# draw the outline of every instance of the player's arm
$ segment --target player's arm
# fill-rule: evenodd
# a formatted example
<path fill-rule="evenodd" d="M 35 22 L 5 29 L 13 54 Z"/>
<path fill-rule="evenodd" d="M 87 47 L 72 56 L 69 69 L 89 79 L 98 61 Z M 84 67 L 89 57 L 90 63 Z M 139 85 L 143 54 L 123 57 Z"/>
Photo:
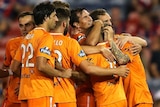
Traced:
<path fill-rule="evenodd" d="M 99 41 L 101 33 L 101 29 L 103 26 L 103 22 L 100 20 L 95 20 L 93 24 L 93 26 L 87 35 L 86 42 L 85 40 L 86 43 L 85 44 L 93 46 L 95 46 Z"/>
<path fill-rule="evenodd" d="M 18 61 L 14 59 L 11 64 L 10 68 L 14 75 L 20 77 L 21 75 L 21 62 Z"/>
<path fill-rule="evenodd" d="M 86 81 L 87 77 L 88 76 L 84 73 L 80 71 L 81 72 L 75 71 L 77 70 L 72 70 L 72 74 L 71 79 L 75 80 Z M 62 66 L 58 61 L 59 60 L 55 59 L 55 67 L 57 70 L 64 71 L 65 70 Z"/>
<path fill-rule="evenodd" d="M 55 67 L 57 70 L 64 71 L 65 70 L 62 66 L 57 59 L 56 57 L 55 59 Z"/>
<path fill-rule="evenodd" d="M 40 56 L 39 55 L 36 59 L 36 61 L 37 69 L 42 72 L 52 77 L 59 77 L 70 78 L 71 76 L 71 71 L 73 70 L 69 69 L 62 71 L 55 69 L 51 66 L 48 64 L 48 59 L 44 57 Z"/>
<path fill-rule="evenodd" d="M 91 75 L 102 76 L 117 75 L 124 77 L 128 76 L 129 72 L 129 68 L 128 68 L 125 66 L 120 66 L 116 68 L 111 68 L 113 69 L 99 67 L 92 64 L 86 60 L 85 60 L 81 62 L 79 66 L 82 70 L 83 71 L 87 74 Z"/>
<path fill-rule="evenodd" d="M 96 46 L 93 46 L 81 45 L 82 48 L 87 55 L 100 53 L 107 59 L 112 62 L 113 60 L 114 62 L 115 57 L 114 56 L 110 50 L 110 48 L 106 48 L 106 47 L 100 45 Z"/>
<path fill-rule="evenodd" d="M 122 33 L 123 36 L 124 34 L 124 38 L 125 36 L 128 40 L 129 41 L 130 41 L 137 44 L 141 45 L 142 47 L 146 47 L 147 45 L 147 41 L 146 40 L 141 38 L 137 36 L 132 36 L 131 34 L 127 33 Z"/>
<path fill-rule="evenodd" d="M 115 57 L 117 62 L 118 62 L 118 64 L 122 65 L 123 63 L 123 65 L 128 63 L 130 60 L 129 56 L 128 55 L 123 53 L 119 48 L 114 41 L 114 32 L 112 27 L 110 26 L 106 27 L 106 29 L 104 31 L 105 36 L 107 37 L 111 48 L 111 51 Z"/>
<path fill-rule="evenodd" d="M 136 55 L 140 53 L 142 49 L 142 47 L 148 46 L 147 45 L 147 44 L 146 40 L 143 39 L 139 37 L 134 37 L 127 33 L 124 33 L 120 35 L 120 37 L 119 35 L 117 40 L 116 43 L 121 50 L 127 42 L 129 42 L 133 44 L 130 48 L 130 50 L 132 54 L 132 55 Z"/>
<path fill-rule="evenodd" d="M 115 57 L 117 62 L 118 62 L 118 64 L 122 65 L 123 64 L 127 64 L 128 63 L 130 59 L 128 55 L 123 53 L 118 47 L 113 40 L 110 40 L 109 43 L 111 47 L 111 50 Z"/>
<path fill-rule="evenodd" d="M 72 70 L 72 74 L 71 79 L 80 81 L 84 82 L 88 79 L 88 75 L 81 71 L 78 71 Z"/>

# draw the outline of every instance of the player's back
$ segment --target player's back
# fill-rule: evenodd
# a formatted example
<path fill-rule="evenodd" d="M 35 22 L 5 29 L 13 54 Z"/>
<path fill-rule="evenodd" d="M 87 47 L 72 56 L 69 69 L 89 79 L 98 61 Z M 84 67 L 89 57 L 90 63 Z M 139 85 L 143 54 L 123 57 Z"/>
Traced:
<path fill-rule="evenodd" d="M 54 50 L 56 50 L 55 52 L 58 56 L 58 61 L 60 61 L 62 62 L 64 68 L 72 68 L 73 64 L 73 62 L 76 66 L 80 66 L 79 65 L 83 56 L 85 56 L 85 54 L 81 51 L 83 51 L 81 47 L 80 46 L 77 41 L 69 37 L 63 36 L 63 34 L 55 33 L 51 34 L 53 35 L 54 41 Z M 61 53 L 61 60 L 60 60 L 60 56 L 57 51 L 59 50 Z"/>
<path fill-rule="evenodd" d="M 139 54 L 138 54 L 134 56 L 131 54 L 129 54 L 129 49 L 131 45 L 128 43 L 126 43 L 122 50 L 124 52 L 130 57 L 130 61 L 127 65 L 127 66 L 130 70 L 130 72 L 128 76 L 129 77 L 127 77 L 123 80 L 124 84 L 124 88 L 128 102 L 129 107 L 131 107 L 137 104 L 144 103 L 153 103 L 152 97 L 150 92 L 148 86 L 146 79 L 146 76 L 144 67 Z"/>
<path fill-rule="evenodd" d="M 117 103 L 124 100 L 125 101 L 126 99 L 123 87 L 122 79 L 121 77 L 107 76 L 101 77 L 95 76 L 91 76 L 91 80 L 93 87 L 95 97 L 97 104 L 98 107 L 100 107 L 102 105 L 107 105 Z M 114 68 L 116 67 L 116 63 L 114 62 L 108 62 L 107 59 L 104 58 L 103 55 L 99 54 L 92 54 L 87 56 L 90 60 L 90 61 L 98 66 L 105 68 L 110 68 L 108 69 Z"/>
<path fill-rule="evenodd" d="M 20 56 L 22 56 L 22 65 L 21 80 L 19 96 L 20 101 L 21 100 L 34 98 L 46 96 L 53 96 L 53 83 L 52 79 L 48 76 L 40 71 L 38 71 L 36 63 L 36 58 L 40 56 L 44 57 L 50 60 L 52 60 L 50 50 L 52 50 L 52 43 L 53 39 L 51 35 L 42 28 L 35 28 L 35 29 L 28 33 L 24 39 L 23 40 L 20 46 L 21 50 Z M 33 91 L 36 90 L 38 91 Z M 47 41 L 47 45 L 46 43 Z"/>
<path fill-rule="evenodd" d="M 81 62 L 81 61 L 86 59 L 85 55 L 82 51 L 82 50 L 77 41 L 71 38 L 67 37 L 60 33 L 52 33 L 54 40 L 54 53 L 57 54 L 57 58 L 59 63 L 61 63 L 63 68 L 71 68 L 73 67 L 73 63 L 78 66 Z M 75 92 L 74 85 L 73 81 L 71 79 L 61 78 L 56 78 L 54 79 L 55 87 L 55 91 L 56 91 L 60 94 L 56 94 L 55 97 L 55 102 L 76 102 Z"/>

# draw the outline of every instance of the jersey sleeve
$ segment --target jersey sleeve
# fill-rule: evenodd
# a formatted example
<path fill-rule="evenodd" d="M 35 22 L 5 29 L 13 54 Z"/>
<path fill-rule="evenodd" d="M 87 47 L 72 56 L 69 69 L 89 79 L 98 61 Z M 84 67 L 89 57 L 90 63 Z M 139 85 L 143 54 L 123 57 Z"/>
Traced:
<path fill-rule="evenodd" d="M 72 38 L 73 38 L 78 41 L 78 42 L 80 45 L 84 44 L 84 43 L 86 39 L 86 38 L 85 34 L 79 33 L 72 36 Z"/>
<path fill-rule="evenodd" d="M 36 54 L 38 54 L 35 56 L 40 56 L 44 57 L 48 59 L 51 59 L 51 53 L 53 49 L 53 37 L 49 34 L 47 34 L 42 38 L 41 39 L 38 43 L 39 43 L 38 46 L 38 50 Z"/>
<path fill-rule="evenodd" d="M 9 66 L 11 63 L 12 57 L 10 53 L 10 40 L 8 43 L 7 41 L 5 53 L 5 58 L 3 63 L 5 66 Z"/>
<path fill-rule="evenodd" d="M 82 49 L 77 41 L 73 39 L 70 39 L 69 45 L 68 50 L 69 48 L 69 53 L 71 57 L 72 62 L 78 66 L 79 66 L 79 65 L 82 61 L 87 59 L 86 55 Z"/>

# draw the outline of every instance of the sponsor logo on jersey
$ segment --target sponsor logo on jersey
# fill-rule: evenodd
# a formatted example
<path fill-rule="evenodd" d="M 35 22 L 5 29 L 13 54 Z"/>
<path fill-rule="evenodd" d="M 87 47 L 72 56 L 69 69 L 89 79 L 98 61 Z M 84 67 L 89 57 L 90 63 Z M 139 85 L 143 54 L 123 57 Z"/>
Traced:
<path fill-rule="evenodd" d="M 77 37 L 78 42 L 87 37 L 85 35 L 81 35 Z"/>
<path fill-rule="evenodd" d="M 48 47 L 43 47 L 45 48 L 41 48 L 40 51 L 41 53 L 45 53 L 46 54 L 51 55 L 51 53 Z"/>
<path fill-rule="evenodd" d="M 81 57 L 87 56 L 86 55 L 83 50 L 80 50 L 80 53 L 78 55 Z"/>

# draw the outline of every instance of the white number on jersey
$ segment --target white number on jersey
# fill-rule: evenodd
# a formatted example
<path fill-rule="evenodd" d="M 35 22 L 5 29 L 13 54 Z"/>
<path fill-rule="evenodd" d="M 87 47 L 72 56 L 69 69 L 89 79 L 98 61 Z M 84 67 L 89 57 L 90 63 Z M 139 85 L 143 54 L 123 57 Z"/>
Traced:
<path fill-rule="evenodd" d="M 34 67 L 34 63 L 31 63 L 30 60 L 31 59 L 33 58 L 33 47 L 31 43 L 30 42 L 27 46 L 23 44 L 22 43 L 21 47 L 23 50 L 22 59 L 23 61 L 25 57 L 28 57 L 27 58 L 26 62 L 22 63 L 22 67 L 27 67 Z M 30 54 L 31 55 L 27 56 L 26 55 L 26 52 L 30 52 Z M 25 65 L 25 66 L 24 65 L 24 64 L 25 63 Z"/>

